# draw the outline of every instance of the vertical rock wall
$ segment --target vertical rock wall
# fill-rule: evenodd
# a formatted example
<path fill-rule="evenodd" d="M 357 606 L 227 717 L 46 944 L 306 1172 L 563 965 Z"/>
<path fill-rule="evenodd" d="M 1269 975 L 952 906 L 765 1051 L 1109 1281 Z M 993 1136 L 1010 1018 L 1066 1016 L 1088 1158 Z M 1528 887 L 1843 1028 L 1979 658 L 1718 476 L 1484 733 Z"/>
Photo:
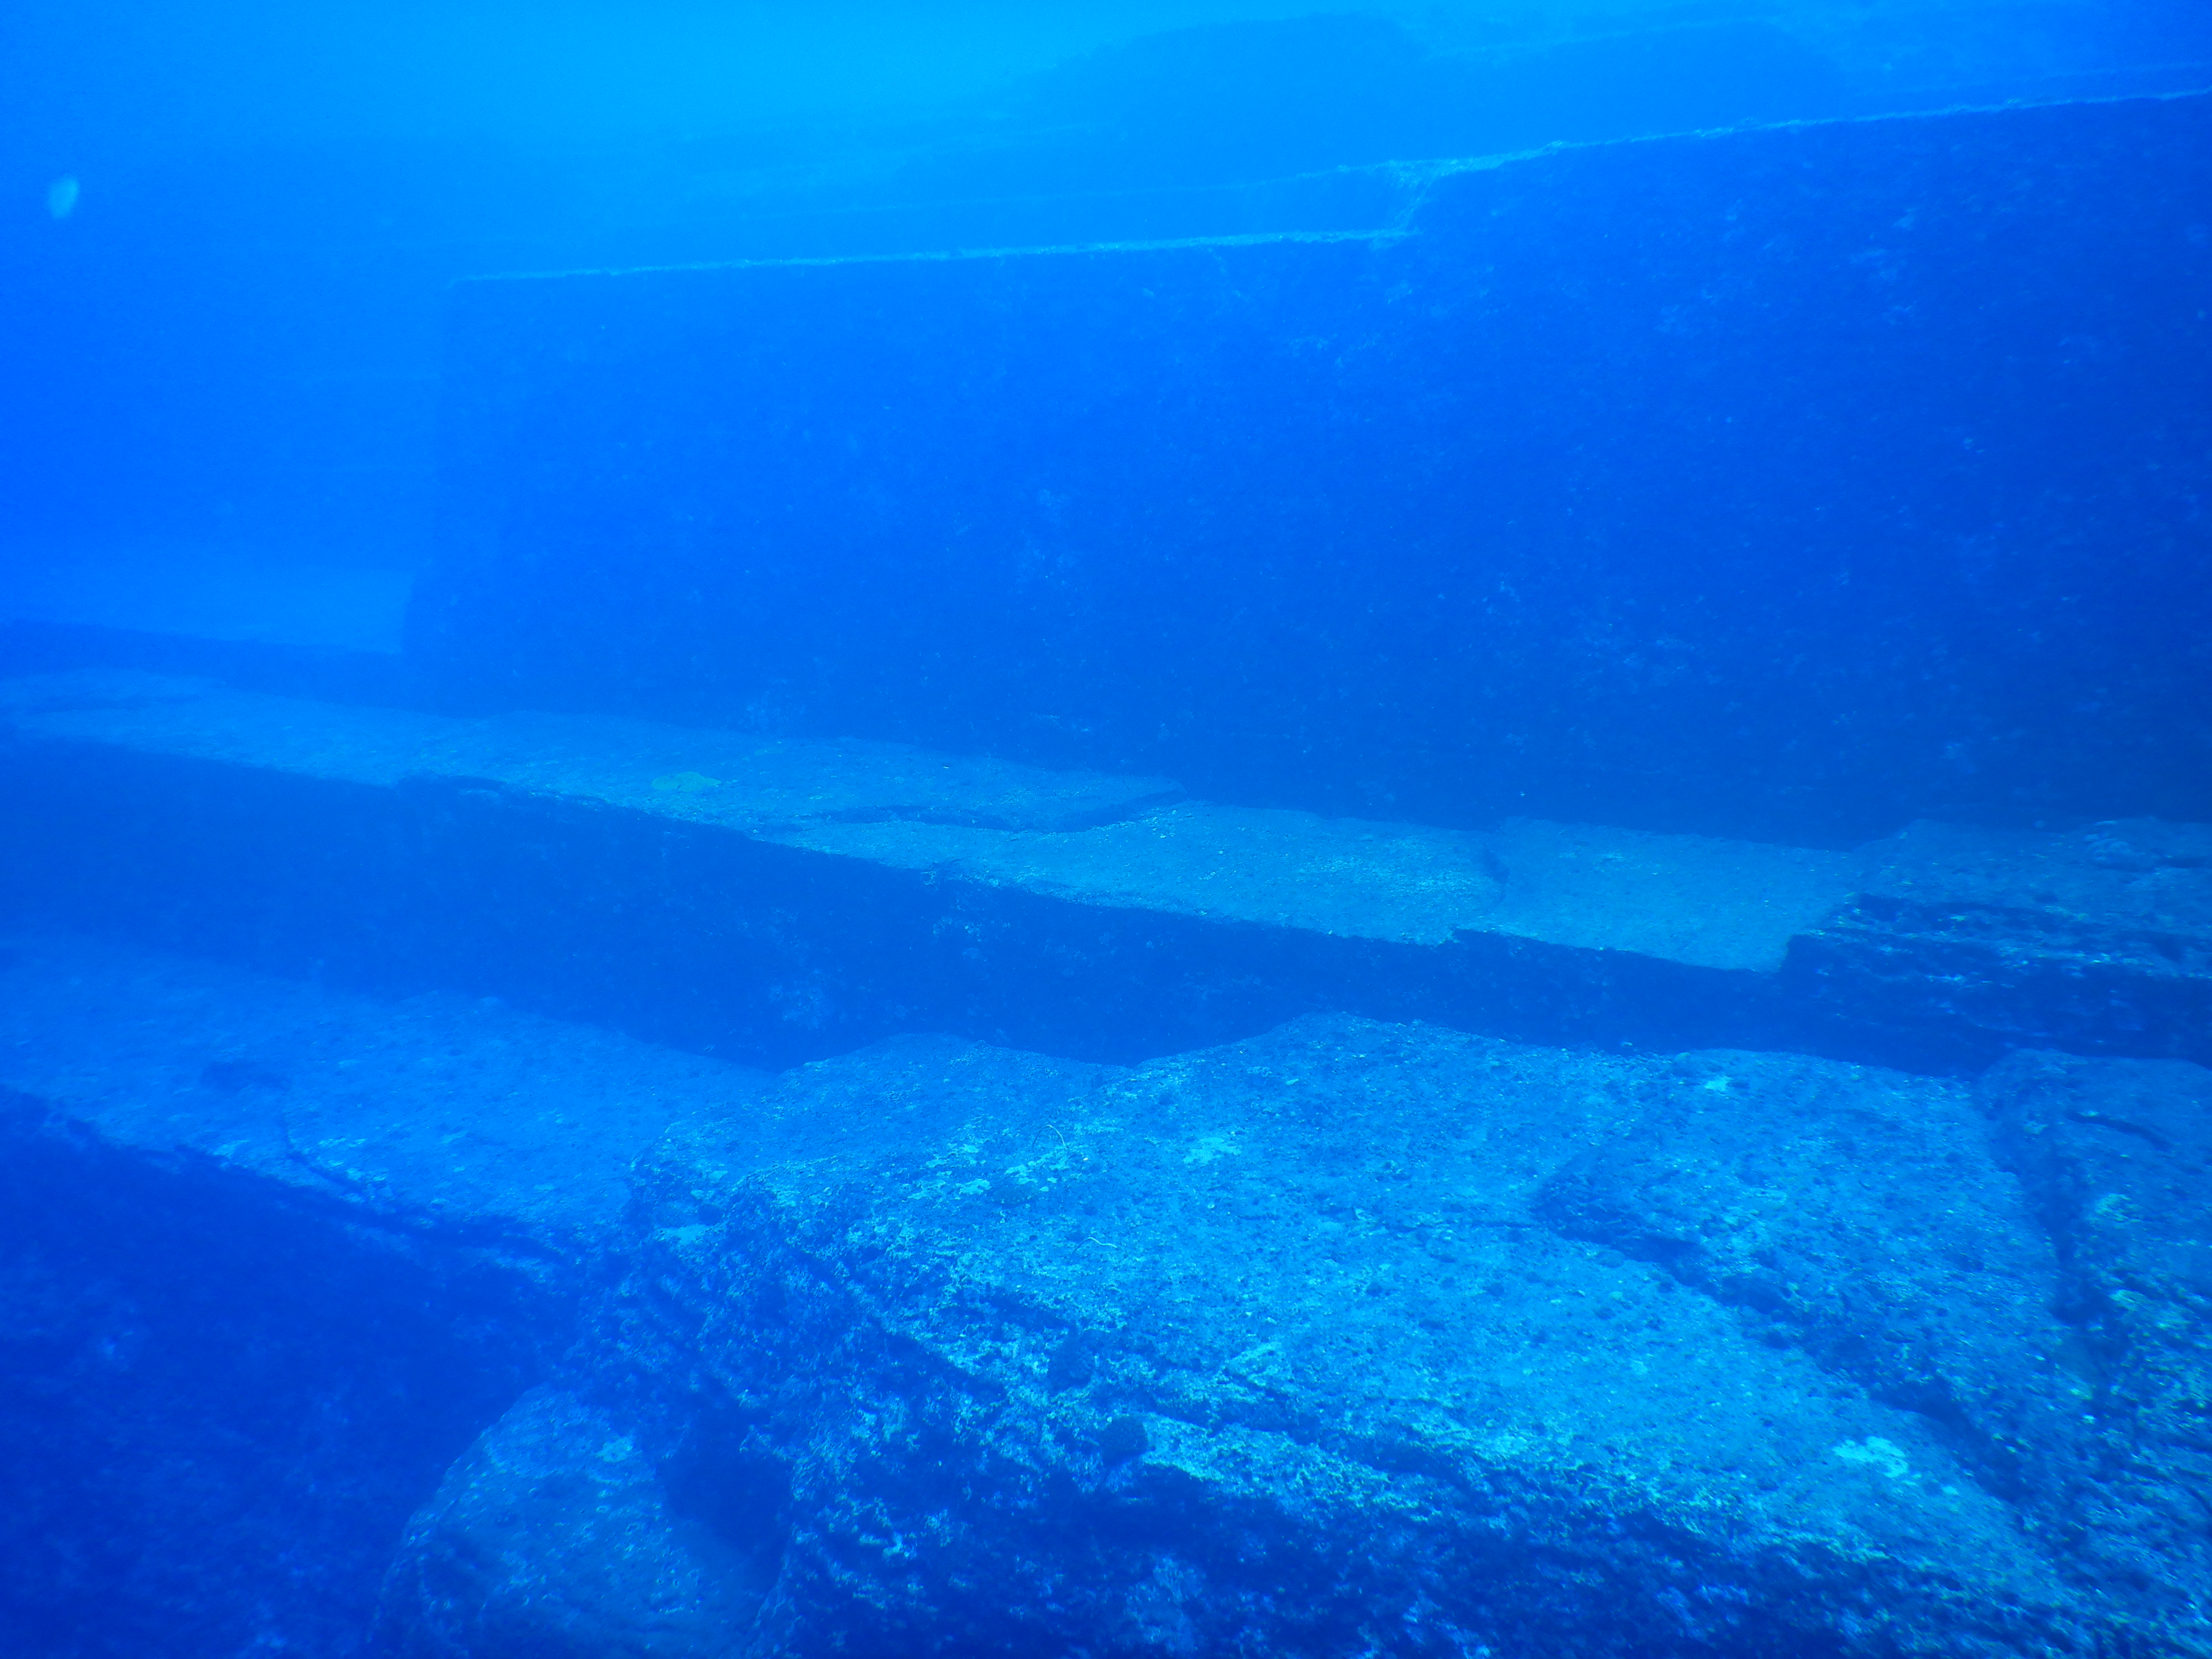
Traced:
<path fill-rule="evenodd" d="M 1790 127 L 1577 149 L 1434 178 L 1404 235 L 745 266 L 468 284 L 453 308 L 444 550 L 413 619 L 416 657 L 448 697 L 483 704 L 602 707 L 903 738 L 1054 763 L 1168 772 L 1202 794 L 1439 823 L 1476 823 L 1513 811 L 1780 839 L 1849 842 L 1921 816 L 2013 819 L 2212 816 L 2200 697 L 2212 580 L 2201 500 L 2212 442 L 2212 359 L 2201 300 L 2212 269 L 2212 102 L 2179 99 Z"/>

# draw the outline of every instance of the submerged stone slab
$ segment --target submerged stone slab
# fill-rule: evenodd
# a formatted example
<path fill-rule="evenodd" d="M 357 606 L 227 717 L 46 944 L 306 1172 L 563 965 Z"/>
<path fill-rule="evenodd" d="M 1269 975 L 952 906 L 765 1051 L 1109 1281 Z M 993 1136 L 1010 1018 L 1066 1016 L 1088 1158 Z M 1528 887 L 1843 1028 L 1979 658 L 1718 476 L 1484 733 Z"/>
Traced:
<path fill-rule="evenodd" d="M 526 1651 L 586 1621 L 651 1653 L 1929 1654 L 2203 1653 L 2207 1564 L 2183 1527 L 2139 1534 L 2127 1508 L 2190 1478 L 2191 1453 L 2165 1454 L 2171 1404 L 2131 1402 L 2068 1321 L 2069 1234 L 1963 1085 L 1790 1056 L 1721 1052 L 1659 1059 L 1581 1054 L 1333 1016 L 1132 1071 L 916 1038 L 787 1073 L 750 1118 L 684 1129 L 641 1164 L 627 1275 L 556 1393 L 519 1406 L 415 1521 L 384 1614 L 398 1655 Z M 2202 1220 L 2103 1207 L 2112 1259 L 2167 1251 Z M 2194 1101 L 2205 1073 L 2107 1061 L 2112 1075 Z M 587 1513 L 556 1500 L 562 1468 L 609 1499 Z M 484 1608 L 504 1619 L 504 1647 L 476 1642 Z M 733 1628 L 726 1612 L 748 1584 L 758 1602 Z M 650 1595 L 623 1579 L 658 1562 Z"/>
<path fill-rule="evenodd" d="M 760 1086 L 760 1074 L 722 1061 L 537 1016 L 489 1000 L 434 993 L 389 1003 L 200 961 L 65 936 L 0 934 L 0 1083 L 112 1146 L 266 1181 L 376 1224 L 480 1244 L 498 1261 L 534 1274 L 564 1274 L 617 1220 L 627 1198 L 626 1166 L 684 1113 L 739 1110 Z"/>
<path fill-rule="evenodd" d="M 1857 861 L 1846 854 L 1520 820 L 1492 835 L 1179 800 L 1172 781 L 1053 771 L 887 744 L 776 739 L 602 716 L 521 713 L 469 719 L 386 708 L 319 704 L 143 674 L 96 672 L 0 682 L 0 701 L 20 735 L 389 790 L 418 781 L 480 784 L 528 797 L 626 809 L 674 823 L 714 826 L 768 842 L 916 871 L 956 869 L 985 883 L 1084 903 L 1416 945 L 1446 945 L 1461 933 L 1487 932 L 1588 949 L 1622 949 L 1694 967 L 1770 971 L 1780 966 L 1790 938 L 1832 909 L 1852 889 Z"/>
<path fill-rule="evenodd" d="M 28 911 L 397 987 L 434 983 L 516 994 L 549 1008 L 706 1048 L 780 1060 L 833 1052 L 900 1029 L 945 1029 L 1059 1053 L 1126 1058 L 1227 1039 L 1312 1009 L 1419 1018 L 1516 1036 L 1662 1044 L 1726 1041 L 1961 1066 L 2025 1042 L 2185 1056 L 2212 1051 L 2212 866 L 2189 854 L 2191 827 L 2148 825 L 2142 870 L 2096 866 L 2101 836 L 1996 835 L 1926 825 L 1856 854 L 1516 818 L 1480 832 L 1186 800 L 1168 780 L 1056 772 L 890 744 L 777 739 L 589 715 L 508 714 L 475 718 L 288 699 L 145 674 L 84 672 L 0 684 L 12 801 L 9 902 Z"/>
<path fill-rule="evenodd" d="M 2094 823 L 2066 832 L 1975 830 L 1921 823 L 1868 848 L 1863 891 L 1792 944 L 1792 969 L 1815 1005 L 1850 1011 L 1853 1021 L 1883 1026 L 1905 1041 L 1912 1031 L 1972 1029 L 2004 1048 L 2043 1046 L 2212 1060 L 2212 826 L 2136 820 Z"/>
<path fill-rule="evenodd" d="M 844 823 L 908 819 L 1012 830 L 1061 830 L 1109 819 L 1179 793 L 1169 780 L 1057 772 L 860 741 L 771 740 L 613 718 L 513 714 L 468 720 L 387 707 L 307 702 L 131 671 L 94 671 L 11 681 L 1 703 L 36 735 L 117 744 L 144 752 L 251 765 L 332 781 L 387 788 L 415 777 L 475 779 L 520 790 L 639 808 L 675 820 L 766 830 L 814 821 Z"/>
<path fill-rule="evenodd" d="M 1183 802 L 1075 835 L 996 836 L 945 830 L 821 825 L 784 838 L 791 844 L 915 869 L 950 868 L 990 884 L 1088 905 L 1405 945 L 1445 946 L 1478 934 L 1577 950 L 1625 951 L 1692 968 L 1768 974 L 1781 968 L 1791 937 L 1827 915 L 1850 889 L 1855 860 L 1847 854 L 1517 819 L 1488 833 L 1322 817 L 1299 811 Z"/>

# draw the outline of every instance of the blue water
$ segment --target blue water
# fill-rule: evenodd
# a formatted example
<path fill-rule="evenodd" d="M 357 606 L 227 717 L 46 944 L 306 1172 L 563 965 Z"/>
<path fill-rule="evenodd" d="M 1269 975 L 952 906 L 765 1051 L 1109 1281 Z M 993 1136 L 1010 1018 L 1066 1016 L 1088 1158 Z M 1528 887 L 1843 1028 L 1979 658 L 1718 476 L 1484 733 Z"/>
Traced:
<path fill-rule="evenodd" d="M 1379 8 L 26 4 L 0 20 L 0 1652 L 28 1656 L 960 1654 L 2209 1654 L 2212 937 L 2212 23 L 2179 3 Z"/>

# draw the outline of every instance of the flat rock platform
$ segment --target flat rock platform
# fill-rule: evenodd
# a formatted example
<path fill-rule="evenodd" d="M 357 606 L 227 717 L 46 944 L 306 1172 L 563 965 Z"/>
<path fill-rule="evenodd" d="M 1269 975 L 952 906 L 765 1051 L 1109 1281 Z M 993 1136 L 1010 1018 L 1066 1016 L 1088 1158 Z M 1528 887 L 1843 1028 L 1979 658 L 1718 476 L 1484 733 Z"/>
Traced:
<path fill-rule="evenodd" d="M 2021 1042 L 2154 1056 L 2212 1054 L 2212 830 L 2142 821 L 2060 835 L 1922 825 L 1858 850 L 1817 849 L 1522 818 L 1478 832 L 1189 800 L 1170 779 L 1059 772 L 883 743 L 767 737 L 604 717 L 522 713 L 474 718 L 288 698 L 143 672 L 86 670 L 0 683 L 9 903 L 59 925 L 100 927 L 392 990 L 434 986 L 498 994 L 729 1056 L 776 1064 L 838 1052 L 901 1030 L 935 1030 L 1081 1058 L 1125 1060 L 1231 1039 L 1324 1008 L 1551 1041 L 1780 1047 L 1927 1066 L 1974 1066 Z"/>

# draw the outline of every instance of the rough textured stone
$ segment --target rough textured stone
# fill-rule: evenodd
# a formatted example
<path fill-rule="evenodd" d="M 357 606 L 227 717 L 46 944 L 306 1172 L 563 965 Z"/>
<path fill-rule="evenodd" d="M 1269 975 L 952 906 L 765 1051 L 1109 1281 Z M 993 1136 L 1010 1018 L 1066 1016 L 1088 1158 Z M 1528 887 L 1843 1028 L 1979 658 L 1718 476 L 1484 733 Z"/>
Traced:
<path fill-rule="evenodd" d="M 759 1081 L 730 1066 L 453 998 L 387 1005 L 106 946 L 27 938 L 11 947 L 0 1080 L 42 1091 L 9 1097 L 0 1272 L 10 1366 L 0 1423 L 23 1481 L 0 1610 L 41 1640 L 104 1597 L 103 1627 L 215 1653 L 252 1639 L 356 1651 L 380 1575 L 383 1648 L 413 1659 L 908 1652 L 2204 1656 L 2204 1613 L 2208 1073 L 2190 1066 L 2025 1054 L 1966 1086 L 1787 1054 L 1580 1053 L 1330 1015 L 1228 1047 L 1122 1069 L 916 1036 Z M 436 1471 L 571 1339 L 577 1292 L 588 1310 L 568 1357 L 437 1481 Z"/>
<path fill-rule="evenodd" d="M 2191 1622 L 2208 1579 L 2203 1560 L 2190 1547 L 2147 1577 L 2113 1569 L 2146 1540 L 2138 1505 L 2114 1499 L 2114 1473 L 2143 1454 L 2171 1474 L 2173 1461 L 2135 1443 L 2138 1430 L 2113 1424 L 2101 1401 L 2103 1363 L 2081 1329 L 2066 1231 L 2045 1232 L 2048 1202 L 1996 1161 L 1987 1121 L 1964 1087 L 1829 1068 L 1784 1056 L 1705 1058 L 1662 1090 L 1627 1133 L 1579 1154 L 1547 1187 L 1540 1210 L 1562 1231 L 1615 1246 L 1738 1311 L 1748 1331 L 1802 1350 L 1879 1399 L 1918 1413 L 1985 1490 L 2017 1508 L 2023 1527 L 2052 1548 L 2063 1571 L 2157 1621 Z M 2005 1094 L 2018 1065 L 2008 1063 L 1990 1086 Z"/>
<path fill-rule="evenodd" d="M 2051 1297 L 2063 1270 L 1962 1090 L 1943 1083 L 1788 1057 L 1716 1054 L 1666 1061 L 1581 1054 L 1332 1017 L 1209 1053 L 1120 1071 L 919 1038 L 790 1073 L 753 1121 L 684 1131 L 640 1167 L 630 1266 L 571 1382 L 653 1457 L 700 1522 L 720 1471 L 776 1578 L 743 1652 L 1998 1654 L 2198 1650 L 2177 1575 L 2146 1590 L 2088 1546 L 2066 1482 L 2104 1454 L 2063 1423 L 2084 1384 Z M 555 1575 L 575 1543 L 557 1522 L 537 1547 Z"/>
<path fill-rule="evenodd" d="M 2080 1496 L 2089 1550 L 2112 1580 L 2134 1581 L 2184 1601 L 2201 1624 L 2212 1611 L 2212 1073 L 2197 1066 L 2021 1053 L 1984 1078 L 1980 1095 L 1995 1118 L 2000 1146 L 2053 1243 L 2062 1270 L 2057 1310 L 2079 1332 L 2086 1375 L 2085 1425 L 2092 1426 L 2098 1460 Z"/>
<path fill-rule="evenodd" d="M 386 1620 L 378 1638 L 383 1651 L 430 1659 L 458 1654 L 483 1659 L 719 1659 L 744 1648 L 762 1592 L 750 1563 L 718 1534 L 673 1513 L 657 1473 L 630 1438 L 568 1395 L 543 1389 L 526 1395 L 453 1468 L 402 1546 L 403 1567 L 386 1589 Z"/>
<path fill-rule="evenodd" d="M 1863 890 L 1850 903 L 1792 942 L 1790 969 L 1808 1002 L 1905 1042 L 1909 1032 L 1977 1030 L 2006 1050 L 2023 1045 L 2212 1060 L 2212 827 L 2138 820 L 2088 824 L 2066 832 L 1978 830 L 1921 822 L 1864 849 Z"/>
<path fill-rule="evenodd" d="M 16 936 L 0 941 L 0 1460 L 9 1473 L 0 1514 L 0 1650 L 70 1659 L 308 1653 L 343 1659 L 364 1651 L 380 1587 L 406 1522 L 455 1458 L 574 1340 L 578 1297 L 621 1218 L 629 1163 L 680 1114 L 740 1109 L 757 1079 L 726 1064 L 449 995 L 390 1003 L 88 940 Z"/>

